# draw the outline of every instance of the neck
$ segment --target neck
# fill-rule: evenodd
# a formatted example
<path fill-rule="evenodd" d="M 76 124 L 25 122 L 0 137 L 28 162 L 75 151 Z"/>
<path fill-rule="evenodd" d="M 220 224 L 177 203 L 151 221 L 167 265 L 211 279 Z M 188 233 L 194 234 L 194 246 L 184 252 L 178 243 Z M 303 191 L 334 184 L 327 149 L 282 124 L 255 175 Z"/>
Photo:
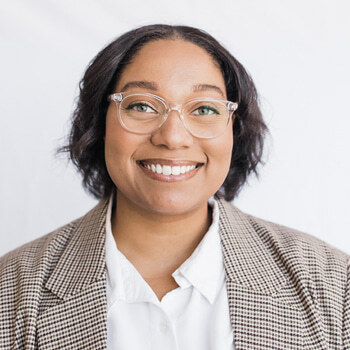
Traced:
<path fill-rule="evenodd" d="M 112 227 L 113 235 L 119 249 L 135 266 L 139 265 L 140 269 L 149 270 L 146 274 L 151 274 L 151 270 L 157 268 L 159 273 L 165 274 L 170 273 L 179 266 L 190 256 L 201 240 L 207 231 L 211 223 L 211 211 L 208 210 L 208 204 L 206 203 L 190 212 L 185 214 L 175 215 L 170 216 L 147 211 L 131 202 L 120 193 L 117 194 L 116 210 L 112 218 Z"/>

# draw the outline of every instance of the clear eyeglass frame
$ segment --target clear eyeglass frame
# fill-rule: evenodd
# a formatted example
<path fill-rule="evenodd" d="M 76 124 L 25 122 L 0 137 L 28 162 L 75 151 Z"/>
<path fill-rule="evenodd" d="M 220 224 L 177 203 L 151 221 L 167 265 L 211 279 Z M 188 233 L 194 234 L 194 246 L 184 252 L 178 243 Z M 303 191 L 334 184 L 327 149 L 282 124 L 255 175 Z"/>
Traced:
<path fill-rule="evenodd" d="M 234 119 L 234 113 L 238 107 L 238 103 L 222 99 L 213 98 L 209 97 L 201 97 L 188 100 L 185 103 L 171 106 L 171 103 L 170 103 L 161 97 L 150 93 L 132 93 L 120 92 L 118 93 L 114 93 L 108 96 L 108 101 L 115 102 L 118 112 L 118 116 L 120 123 L 124 129 L 133 133 L 140 134 L 151 134 L 162 126 L 167 119 L 169 114 L 173 110 L 179 111 L 178 112 L 181 120 L 186 130 L 192 135 L 198 138 L 202 138 L 207 139 L 214 138 L 221 135 L 225 130 L 228 124 L 229 124 L 230 118 Z M 164 112 L 161 116 L 161 120 L 157 126 L 150 131 L 143 132 L 138 130 L 133 130 L 127 127 L 123 121 L 121 108 L 122 102 L 125 98 L 133 96 L 144 96 L 149 98 L 153 98 L 159 101 L 163 104 L 165 108 Z M 226 107 L 227 113 L 227 119 L 225 127 L 218 133 L 211 135 L 206 135 L 204 136 L 192 131 L 187 125 L 185 120 L 183 111 L 185 106 L 189 104 L 197 101 L 210 102 L 217 102 L 221 104 Z"/>

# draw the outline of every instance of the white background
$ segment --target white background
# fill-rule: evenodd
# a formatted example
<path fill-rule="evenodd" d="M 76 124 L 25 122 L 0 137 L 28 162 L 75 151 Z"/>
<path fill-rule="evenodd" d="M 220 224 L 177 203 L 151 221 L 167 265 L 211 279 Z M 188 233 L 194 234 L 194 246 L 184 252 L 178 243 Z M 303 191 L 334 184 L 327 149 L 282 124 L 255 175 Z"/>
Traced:
<path fill-rule="evenodd" d="M 260 181 L 252 179 L 234 202 L 241 209 L 254 215 L 310 233 L 350 254 L 349 176 L 350 86 L 350 36 L 349 1 L 332 0 L 284 1 L 276 0 L 148 1 L 136 0 L 118 1 L 99 0 L 63 1 L 43 0 L 39 1 L 11 0 L 0 3 L 1 69 L 0 180 L 0 255 L 48 232 L 83 214 L 97 202 L 82 190 L 79 176 L 65 159 L 54 157 L 55 148 L 63 143 L 63 138 L 67 133 L 79 81 L 88 63 L 99 50 L 120 34 L 141 25 L 155 23 L 182 24 L 196 26 L 209 32 L 228 48 L 243 64 L 251 74 L 260 93 L 263 112 L 271 131 L 271 138 L 268 144 L 267 166 L 262 167 Z"/>

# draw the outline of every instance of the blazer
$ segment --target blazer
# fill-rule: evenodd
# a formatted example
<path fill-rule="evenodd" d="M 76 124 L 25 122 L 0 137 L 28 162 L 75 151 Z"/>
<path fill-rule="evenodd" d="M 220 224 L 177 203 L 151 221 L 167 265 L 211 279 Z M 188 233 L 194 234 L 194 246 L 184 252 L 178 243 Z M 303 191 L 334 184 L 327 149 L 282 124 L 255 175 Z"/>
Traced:
<path fill-rule="evenodd" d="M 244 213 L 217 195 L 220 214 L 219 225 L 225 266 L 228 301 L 236 350 L 279 349 L 313 349 L 317 350 L 350 349 L 350 305 L 349 256 L 342 252 L 311 236 L 286 227 L 262 220 Z M 105 239 L 105 219 L 108 200 L 103 200 L 84 216 L 58 229 L 7 254 L 0 259 L 0 285 L 1 289 L 0 318 L 0 349 L 70 349 L 106 349 L 107 319 L 105 259 L 104 243 Z"/>

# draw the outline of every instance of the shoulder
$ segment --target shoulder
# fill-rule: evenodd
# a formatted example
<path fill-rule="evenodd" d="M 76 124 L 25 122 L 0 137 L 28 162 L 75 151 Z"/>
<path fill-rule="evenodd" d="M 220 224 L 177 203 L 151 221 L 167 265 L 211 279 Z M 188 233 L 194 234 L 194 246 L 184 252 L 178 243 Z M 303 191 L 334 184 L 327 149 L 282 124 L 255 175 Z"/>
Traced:
<path fill-rule="evenodd" d="M 287 304 L 295 310 L 299 310 L 300 316 L 305 322 L 305 333 L 314 334 L 315 327 L 321 328 L 328 344 L 346 344 L 350 349 L 350 279 L 349 256 L 350 255 L 311 235 L 283 225 L 274 223 L 245 213 L 221 197 L 217 196 L 220 214 L 219 222 L 226 270 L 232 285 L 239 285 L 240 290 L 257 295 L 264 295 L 269 302 Z"/>
<path fill-rule="evenodd" d="M 64 289 L 77 285 L 69 281 L 76 279 L 77 283 L 86 270 L 88 275 L 95 267 L 99 267 L 100 255 L 94 255 L 95 250 L 102 251 L 103 245 L 103 235 L 97 233 L 103 230 L 103 225 L 106 201 L 101 201 L 98 205 L 83 216 L 61 227 L 6 254 L 0 258 L 0 294 L 1 298 L 0 309 L 0 327 L 6 330 L 4 337 L 0 337 L 0 349 L 14 345 L 15 338 L 19 343 L 15 347 L 21 347 L 25 337 L 23 332 L 16 338 L 18 329 L 24 329 L 30 333 L 39 314 L 49 307 L 56 305 L 63 299 L 63 291 L 60 295 L 60 288 Z M 54 275 L 57 279 L 57 283 L 52 279 Z M 93 266 L 92 257 L 96 260 Z"/>
<path fill-rule="evenodd" d="M 94 234 L 95 226 L 103 225 L 105 212 L 109 200 L 103 198 L 98 204 L 83 216 L 37 239 L 23 245 L 15 249 L 0 257 L 0 286 L 4 283 L 10 283 L 19 285 L 32 278 L 32 283 L 44 280 L 55 266 L 59 259 L 69 247 L 71 241 L 77 239 L 76 234 L 80 234 L 83 238 L 86 233 L 86 240 L 88 244 Z M 76 250 L 70 254 L 79 253 Z"/>
<path fill-rule="evenodd" d="M 24 333 L 24 325 L 27 321 L 29 327 L 35 319 L 40 306 L 40 302 L 44 295 L 44 286 L 60 255 L 64 249 L 76 222 L 71 222 L 63 227 L 24 245 L 6 254 L 0 258 L 0 327 L 6 331 L 0 339 L 0 348 L 10 348 L 10 346 L 20 346 L 14 344 L 16 337 L 16 331 L 19 326 Z M 19 339 L 23 339 L 23 334 L 20 334 Z"/>
<path fill-rule="evenodd" d="M 231 231 L 238 230 L 240 226 L 245 228 L 244 234 L 253 237 L 251 241 L 264 252 L 268 252 L 268 254 L 287 274 L 307 280 L 317 289 L 322 288 L 344 290 L 346 283 L 349 283 L 349 267 L 350 255 L 314 236 L 286 226 L 265 220 L 243 212 L 236 207 L 231 203 L 226 201 L 222 198 L 217 198 L 221 208 L 220 216 L 223 213 L 223 220 L 231 223 L 227 227 L 231 228 Z M 236 239 L 236 233 L 230 232 L 231 235 Z"/>
<path fill-rule="evenodd" d="M 324 259 L 332 258 L 342 264 L 348 262 L 350 255 L 320 239 L 312 235 L 293 228 L 257 217 L 244 212 L 231 203 L 219 197 L 218 200 L 222 205 L 225 210 L 225 214 L 235 218 L 240 217 L 245 219 L 260 237 L 272 240 L 277 243 L 279 247 L 287 253 L 291 250 L 302 254 L 303 256 L 312 255 L 319 258 Z"/>
<path fill-rule="evenodd" d="M 0 258 L 0 286 L 4 287 L 4 284 L 15 286 L 15 285 L 19 286 L 27 280 L 33 282 L 39 278 L 44 279 L 47 272 L 58 258 L 66 245 L 72 232 L 81 219 L 77 219 L 39 238 L 25 244 L 7 253 Z"/>
<path fill-rule="evenodd" d="M 289 227 L 271 222 L 250 215 L 246 215 L 251 224 L 262 235 L 270 236 L 270 240 L 274 241 L 281 258 L 290 267 L 290 271 L 300 272 L 300 275 L 304 275 L 314 288 L 316 294 L 331 294 L 338 291 L 339 296 L 343 295 L 350 278 L 349 273 L 349 269 L 350 255 L 314 236 Z M 291 267 L 294 263 L 295 267 Z"/>
<path fill-rule="evenodd" d="M 278 244 L 281 250 L 286 254 L 294 252 L 299 257 L 310 264 L 310 268 L 316 268 L 317 266 L 320 268 L 338 267 L 341 269 L 346 267 L 349 261 L 350 255 L 322 240 L 312 235 L 293 228 L 272 222 L 247 214 L 245 214 L 247 218 L 255 229 L 262 235 L 267 235 Z"/>
<path fill-rule="evenodd" d="M 98 204 L 84 215 L 64 225 L 49 233 L 27 243 L 11 251 L 0 257 L 0 279 L 5 270 L 11 269 L 11 266 L 20 266 L 25 270 L 27 266 L 31 269 L 36 264 L 40 264 L 40 262 L 44 262 L 48 259 L 54 260 L 62 254 L 71 237 L 79 226 L 84 225 L 84 229 L 89 229 L 91 225 L 104 219 L 103 216 L 108 200 L 102 199 Z"/>

